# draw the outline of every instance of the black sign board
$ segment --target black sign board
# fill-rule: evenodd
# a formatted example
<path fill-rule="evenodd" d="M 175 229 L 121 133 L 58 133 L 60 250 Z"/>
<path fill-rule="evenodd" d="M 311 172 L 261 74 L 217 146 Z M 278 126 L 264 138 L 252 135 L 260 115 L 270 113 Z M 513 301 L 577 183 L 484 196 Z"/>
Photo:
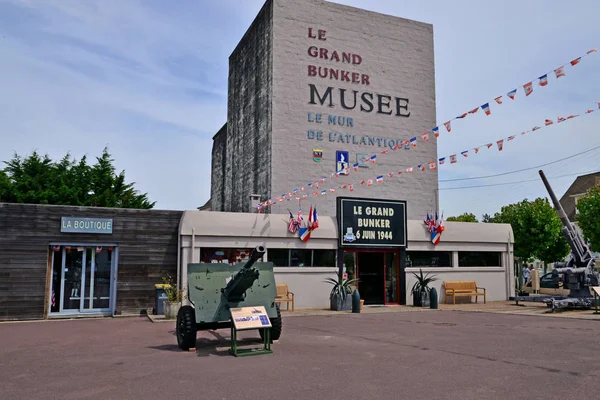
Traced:
<path fill-rule="evenodd" d="M 407 228 L 406 201 L 398 200 L 382 200 L 348 197 L 337 197 L 337 213 L 340 247 L 357 247 L 361 248 L 376 247 L 407 247 Z"/>

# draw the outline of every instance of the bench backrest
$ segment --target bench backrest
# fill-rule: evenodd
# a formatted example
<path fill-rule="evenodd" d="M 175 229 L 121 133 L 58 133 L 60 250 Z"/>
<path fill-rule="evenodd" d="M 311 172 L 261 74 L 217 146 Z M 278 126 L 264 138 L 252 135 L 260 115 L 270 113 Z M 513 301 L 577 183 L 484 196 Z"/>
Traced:
<path fill-rule="evenodd" d="M 447 289 L 462 290 L 476 290 L 477 284 L 476 286 L 476 281 L 444 281 L 443 283 L 445 288 Z"/>
<path fill-rule="evenodd" d="M 289 291 L 288 289 L 288 285 L 286 284 L 277 284 L 276 287 L 277 291 L 277 295 L 278 297 L 287 296 Z"/>

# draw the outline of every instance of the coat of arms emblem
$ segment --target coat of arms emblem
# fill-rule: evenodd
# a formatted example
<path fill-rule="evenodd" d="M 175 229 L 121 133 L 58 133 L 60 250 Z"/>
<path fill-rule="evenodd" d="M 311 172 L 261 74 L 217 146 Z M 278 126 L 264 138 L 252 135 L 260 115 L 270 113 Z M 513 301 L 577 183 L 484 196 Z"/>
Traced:
<path fill-rule="evenodd" d="M 313 149 L 313 160 L 316 162 L 321 162 L 323 158 L 323 151 L 320 149 Z"/>

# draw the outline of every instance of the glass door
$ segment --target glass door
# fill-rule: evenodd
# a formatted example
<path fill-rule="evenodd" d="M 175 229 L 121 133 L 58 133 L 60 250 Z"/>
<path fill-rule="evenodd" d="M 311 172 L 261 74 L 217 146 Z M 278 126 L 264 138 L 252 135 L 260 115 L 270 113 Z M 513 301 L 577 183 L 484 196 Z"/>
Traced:
<path fill-rule="evenodd" d="M 107 312 L 111 310 L 112 302 L 111 278 L 115 265 L 113 254 L 114 247 L 88 246 L 51 246 L 52 256 L 52 284 L 50 296 L 50 313 L 71 313 Z"/>
<path fill-rule="evenodd" d="M 385 276 L 386 304 L 399 304 L 400 297 L 399 294 L 399 272 L 398 253 L 394 252 L 385 252 Z"/>

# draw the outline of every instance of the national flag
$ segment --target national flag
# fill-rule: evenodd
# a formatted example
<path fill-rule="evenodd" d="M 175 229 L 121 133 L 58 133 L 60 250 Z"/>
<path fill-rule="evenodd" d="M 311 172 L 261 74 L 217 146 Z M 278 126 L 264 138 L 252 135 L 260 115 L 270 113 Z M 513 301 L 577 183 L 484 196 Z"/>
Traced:
<path fill-rule="evenodd" d="M 425 166 L 423 164 L 419 164 L 417 167 L 422 171 L 425 171 Z"/>
<path fill-rule="evenodd" d="M 564 67 L 565 66 L 562 66 L 554 70 L 556 77 L 557 78 L 561 78 L 559 77 L 565 76 Z"/>
<path fill-rule="evenodd" d="M 554 123 L 553 122 L 553 121 L 548 119 L 545 119 L 545 125 L 548 126 Z"/>
<path fill-rule="evenodd" d="M 414 147 L 416 147 L 417 144 L 416 143 L 417 140 L 416 137 L 414 137 L 410 139 L 410 144 Z"/>
<path fill-rule="evenodd" d="M 544 74 L 538 78 L 539 80 L 539 86 L 546 86 L 548 83 L 547 78 L 547 74 Z"/>
<path fill-rule="evenodd" d="M 588 51 L 587 54 L 590 54 L 594 52 L 597 52 L 597 49 L 592 49 Z"/>
<path fill-rule="evenodd" d="M 468 150 L 466 151 L 462 151 L 461 154 L 462 155 L 465 157 L 468 157 Z"/>
<path fill-rule="evenodd" d="M 499 96 L 494 99 L 498 104 L 502 104 L 502 96 Z"/>
<path fill-rule="evenodd" d="M 362 185 L 364 185 L 366 182 L 366 180 L 363 180 L 359 183 Z"/>
<path fill-rule="evenodd" d="M 578 115 L 570 115 L 566 118 L 569 119 L 570 119 L 580 116 Z"/>
<path fill-rule="evenodd" d="M 456 119 L 460 119 L 465 118 L 468 114 L 469 113 L 464 113 L 456 117 Z"/>
<path fill-rule="evenodd" d="M 420 135 L 425 142 L 429 142 L 428 135 L 428 134 L 429 133 L 425 132 Z"/>
<path fill-rule="evenodd" d="M 557 121 L 559 123 L 566 121 L 566 118 L 562 117 L 559 117 Z"/>
<path fill-rule="evenodd" d="M 355 172 L 358 172 L 359 166 L 359 165 L 360 164 L 357 163 L 353 164 L 353 168 Z"/>
<path fill-rule="evenodd" d="M 376 155 L 372 155 L 369 159 L 370 162 L 375 163 L 376 163 L 376 157 L 377 157 Z"/>
<path fill-rule="evenodd" d="M 478 111 L 479 107 L 478 107 L 474 109 L 468 112 L 471 114 L 474 114 Z"/>
<path fill-rule="evenodd" d="M 594 112 L 594 110 L 587 110 L 586 113 L 589 113 L 587 114 Z"/>
<path fill-rule="evenodd" d="M 443 165 L 445 161 L 445 157 L 443 157 L 438 160 L 440 165 Z"/>
<path fill-rule="evenodd" d="M 431 161 L 429 162 L 428 162 L 430 170 L 434 170 L 436 169 L 436 165 L 435 161 Z"/>
<path fill-rule="evenodd" d="M 516 95 L 517 89 L 515 89 L 506 94 L 508 95 L 506 96 L 510 97 L 513 101 L 514 100 Z"/>
<path fill-rule="evenodd" d="M 404 172 L 401 171 L 398 171 L 397 174 L 400 175 Z"/>
<path fill-rule="evenodd" d="M 316 229 L 319 227 L 319 223 L 318 218 L 316 205 L 314 209 L 312 212 L 313 219 L 312 222 L 312 230 Z"/>
<path fill-rule="evenodd" d="M 432 129 L 432 132 L 436 138 L 439 137 L 439 127 L 436 127 Z"/>
<path fill-rule="evenodd" d="M 503 143 L 504 139 L 503 139 L 496 141 L 499 151 L 502 151 L 503 147 Z"/>
<path fill-rule="evenodd" d="M 303 196 L 303 199 L 306 199 L 307 198 L 307 194 L 303 194 L 302 198 Z"/>
<path fill-rule="evenodd" d="M 379 183 L 383 182 L 383 176 L 377 176 L 376 179 L 377 183 Z"/>
<path fill-rule="evenodd" d="M 486 144 L 486 145 L 489 150 L 490 146 L 491 148 L 493 144 L 491 143 L 490 143 Z"/>
<path fill-rule="evenodd" d="M 310 238 L 310 234 L 311 230 L 307 227 L 300 227 L 299 230 L 299 236 L 301 241 L 303 242 L 307 242 Z"/>
<path fill-rule="evenodd" d="M 319 193 L 323 196 L 325 196 L 327 192 L 325 191 L 327 190 L 323 190 Z"/>
<path fill-rule="evenodd" d="M 427 228 L 428 232 L 431 232 L 432 230 L 432 221 L 430 216 L 428 212 L 425 220 L 423 220 L 423 221 Z"/>
<path fill-rule="evenodd" d="M 388 175 L 390 178 L 394 176 L 394 173 L 393 172 L 389 172 Z"/>
<path fill-rule="evenodd" d="M 576 65 L 580 62 L 581 58 L 582 57 L 579 57 L 575 59 L 570 62 L 571 66 L 575 66 Z"/>
<path fill-rule="evenodd" d="M 353 185 L 351 185 L 350 184 L 349 189 L 350 192 L 354 191 L 354 189 Z"/>
<path fill-rule="evenodd" d="M 368 179 L 367 182 L 367 186 L 372 186 L 373 184 L 373 179 Z"/>
<path fill-rule="evenodd" d="M 486 115 L 490 115 L 491 113 L 490 106 L 489 108 L 489 103 L 485 103 L 485 104 L 481 106 L 482 110 L 484 111 Z"/>
<path fill-rule="evenodd" d="M 533 92 L 532 83 L 533 82 L 530 82 L 524 85 L 523 86 L 525 93 L 526 96 L 528 96 Z"/>
<path fill-rule="evenodd" d="M 289 216 L 288 231 L 291 233 L 295 233 L 298 229 L 298 222 L 294 217 L 290 210 L 288 210 L 290 217 Z"/>
<path fill-rule="evenodd" d="M 413 167 L 410 167 L 405 170 L 408 172 L 413 172 Z"/>
<path fill-rule="evenodd" d="M 457 162 L 456 158 L 456 154 L 452 154 L 454 155 L 450 155 L 451 164 L 455 163 Z"/>
<path fill-rule="evenodd" d="M 449 133 L 450 131 L 451 133 L 451 121 L 448 121 L 444 123 L 444 125 Z"/>
<path fill-rule="evenodd" d="M 475 148 L 474 148 L 476 155 L 478 153 L 479 149 L 479 147 Z"/>
<path fill-rule="evenodd" d="M 532 128 L 532 131 L 535 131 L 541 129 L 540 127 L 536 126 Z"/>
<path fill-rule="evenodd" d="M 384 154 L 384 155 L 388 153 L 390 151 L 387 149 L 383 151 L 379 154 Z"/>
<path fill-rule="evenodd" d="M 325 177 L 322 177 L 321 180 L 322 183 L 325 183 L 326 179 Z"/>
<path fill-rule="evenodd" d="M 330 188 L 330 192 L 334 193 L 335 192 L 335 188 Z"/>
<path fill-rule="evenodd" d="M 393 149 L 395 152 L 400 146 L 399 142 L 397 142 Z"/>
<path fill-rule="evenodd" d="M 507 141 L 510 141 L 514 139 L 515 137 L 515 135 L 511 136 L 510 135 L 507 139 Z"/>

